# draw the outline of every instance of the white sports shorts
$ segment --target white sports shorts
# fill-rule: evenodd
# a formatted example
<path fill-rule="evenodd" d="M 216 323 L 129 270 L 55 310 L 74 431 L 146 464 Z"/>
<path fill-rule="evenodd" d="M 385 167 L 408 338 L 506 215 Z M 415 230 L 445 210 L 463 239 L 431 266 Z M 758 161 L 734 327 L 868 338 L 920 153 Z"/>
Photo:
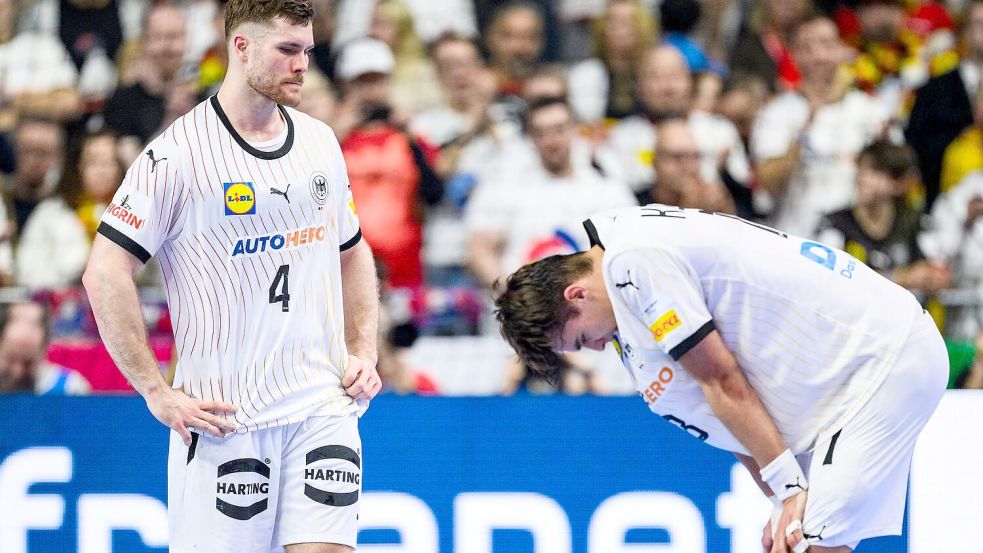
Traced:
<path fill-rule="evenodd" d="M 283 545 L 298 543 L 334 543 L 355 547 L 361 487 L 361 444 L 355 415 L 312 417 L 303 422 L 216 438 L 195 433 L 191 447 L 185 446 L 177 433 L 171 432 L 168 467 L 169 536 L 171 553 L 205 552 L 210 553 L 266 553 L 283 551 Z"/>
<path fill-rule="evenodd" d="M 930 316 L 924 312 L 916 321 L 895 366 L 869 402 L 842 428 L 831 429 L 821 434 L 812 453 L 798 457 L 807 475 L 810 487 L 802 528 L 810 544 L 826 547 L 848 546 L 855 549 L 860 540 L 870 537 L 901 534 L 910 464 L 917 437 L 937 406 L 946 388 L 949 371 L 948 355 L 943 340 Z"/>

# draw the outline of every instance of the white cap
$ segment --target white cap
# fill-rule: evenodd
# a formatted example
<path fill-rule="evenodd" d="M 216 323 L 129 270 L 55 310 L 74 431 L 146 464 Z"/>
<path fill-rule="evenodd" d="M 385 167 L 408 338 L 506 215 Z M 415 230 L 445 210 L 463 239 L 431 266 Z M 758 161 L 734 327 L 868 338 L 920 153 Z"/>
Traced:
<path fill-rule="evenodd" d="M 388 74 L 392 72 L 395 64 L 394 58 L 390 49 L 384 42 L 371 38 L 361 38 L 351 42 L 344 47 L 337 62 L 336 71 L 336 76 L 343 81 L 348 81 L 369 73 L 377 73 Z"/>

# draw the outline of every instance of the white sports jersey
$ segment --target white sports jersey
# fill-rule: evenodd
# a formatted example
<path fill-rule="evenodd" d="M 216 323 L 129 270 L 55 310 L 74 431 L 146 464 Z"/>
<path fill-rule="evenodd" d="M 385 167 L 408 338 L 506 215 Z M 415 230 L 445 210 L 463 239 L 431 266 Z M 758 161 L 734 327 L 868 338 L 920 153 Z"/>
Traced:
<path fill-rule="evenodd" d="M 872 395 L 890 371 L 921 307 L 910 293 L 881 276 L 846 253 L 728 215 L 654 204 L 642 207 L 609 211 L 594 216 L 584 223 L 593 244 L 604 247 L 603 274 L 616 316 L 621 357 L 651 409 L 715 447 L 747 453 L 717 419 L 694 378 L 675 362 L 713 330 L 717 330 L 768 410 L 785 442 L 797 454 L 811 449 L 821 431 L 843 425 Z"/>
<path fill-rule="evenodd" d="M 346 414 L 359 409 L 339 384 L 347 363 L 339 252 L 355 245 L 361 237 L 338 141 L 327 126 L 294 109 L 279 108 L 287 124 L 286 142 L 274 151 L 257 150 L 236 133 L 214 96 L 173 123 L 163 134 L 151 142 L 132 166 L 103 217 L 99 232 L 143 261 L 159 254 L 178 356 L 175 384 L 195 399 L 228 401 L 239 407 L 234 419 L 243 431 L 297 422 L 315 414 Z"/>

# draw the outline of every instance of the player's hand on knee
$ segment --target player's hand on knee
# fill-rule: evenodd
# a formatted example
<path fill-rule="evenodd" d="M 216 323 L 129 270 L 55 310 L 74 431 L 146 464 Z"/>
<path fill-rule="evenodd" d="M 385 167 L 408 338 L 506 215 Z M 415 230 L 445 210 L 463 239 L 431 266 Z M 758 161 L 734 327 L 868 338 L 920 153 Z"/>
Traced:
<path fill-rule="evenodd" d="M 342 381 L 342 384 L 348 395 L 357 400 L 370 400 L 376 396 L 381 389 L 382 385 L 381 378 L 378 374 L 375 363 L 354 355 L 349 355 L 349 363 Z"/>
<path fill-rule="evenodd" d="M 774 535 L 774 542 L 770 553 L 804 553 L 809 544 L 805 540 L 802 528 L 802 520 L 804 515 L 808 493 L 803 491 L 785 500 L 783 510 Z"/>
<path fill-rule="evenodd" d="M 147 398 L 148 407 L 153 415 L 162 423 L 178 433 L 186 445 L 191 445 L 191 429 L 195 429 L 213 436 L 220 437 L 236 430 L 237 426 L 234 422 L 227 420 L 217 415 L 224 413 L 232 414 L 236 412 L 236 407 L 228 403 L 213 401 L 202 401 L 191 398 L 179 390 L 165 388 L 160 392 Z"/>

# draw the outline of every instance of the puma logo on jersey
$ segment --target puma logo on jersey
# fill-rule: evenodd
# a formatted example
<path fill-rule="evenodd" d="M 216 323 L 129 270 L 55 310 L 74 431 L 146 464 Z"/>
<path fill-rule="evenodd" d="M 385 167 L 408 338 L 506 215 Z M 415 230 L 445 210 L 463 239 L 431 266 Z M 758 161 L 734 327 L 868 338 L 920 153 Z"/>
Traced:
<path fill-rule="evenodd" d="M 813 540 L 817 540 L 821 541 L 823 539 L 821 535 L 827 526 L 828 525 L 823 525 L 820 531 L 816 535 L 805 533 L 803 530 L 803 536 L 807 539 Z"/>
<path fill-rule="evenodd" d="M 132 211 L 132 206 L 128 203 L 129 197 L 129 195 L 127 195 L 122 198 L 119 205 L 124 209 Z"/>
<path fill-rule="evenodd" d="M 800 484 L 799 479 L 797 476 L 795 484 L 786 484 L 785 487 L 786 490 L 798 487 L 800 490 L 805 491 L 805 488 Z"/>
<path fill-rule="evenodd" d="M 632 281 L 630 273 L 630 269 L 627 273 L 627 281 L 620 283 L 615 283 L 616 289 L 623 289 L 629 286 L 633 287 L 637 290 L 639 290 L 638 286 Z"/>
<path fill-rule="evenodd" d="M 280 191 L 280 190 L 274 187 L 270 187 L 270 193 L 274 195 L 282 195 L 289 205 L 290 201 L 288 195 L 290 185 L 289 183 L 284 191 Z"/>
<path fill-rule="evenodd" d="M 152 163 L 150 171 L 152 173 L 154 172 L 158 163 L 162 161 L 169 159 L 165 157 L 158 159 L 154 159 L 153 149 L 146 151 L 146 155 L 150 158 L 151 163 Z"/>

